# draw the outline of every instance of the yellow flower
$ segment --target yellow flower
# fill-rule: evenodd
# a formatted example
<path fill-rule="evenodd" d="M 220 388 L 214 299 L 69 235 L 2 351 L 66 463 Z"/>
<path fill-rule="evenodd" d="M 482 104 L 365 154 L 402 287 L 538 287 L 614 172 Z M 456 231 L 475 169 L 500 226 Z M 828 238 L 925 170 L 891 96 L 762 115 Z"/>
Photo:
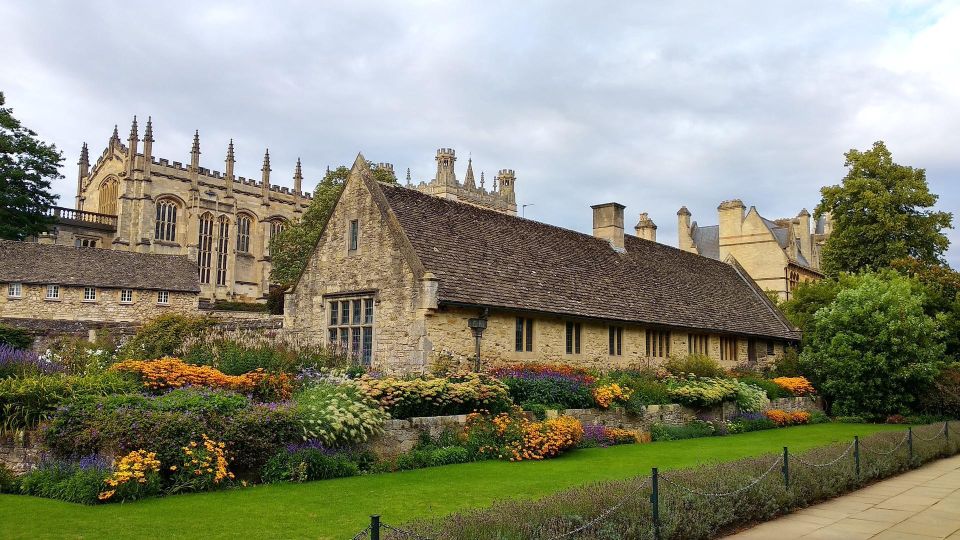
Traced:
<path fill-rule="evenodd" d="M 177 466 L 175 465 L 171 466 L 170 469 L 171 471 L 175 471 L 177 470 Z"/>

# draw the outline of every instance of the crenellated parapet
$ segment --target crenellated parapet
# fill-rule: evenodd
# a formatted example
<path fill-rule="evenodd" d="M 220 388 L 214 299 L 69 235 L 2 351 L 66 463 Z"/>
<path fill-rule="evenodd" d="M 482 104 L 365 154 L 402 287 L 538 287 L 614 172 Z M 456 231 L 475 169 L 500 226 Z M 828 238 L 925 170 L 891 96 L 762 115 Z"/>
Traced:
<path fill-rule="evenodd" d="M 501 169 L 496 176 L 492 188 L 488 190 L 485 185 L 485 175 L 481 171 L 479 184 L 477 183 L 473 168 L 472 157 L 468 159 L 467 169 L 462 183 L 458 181 L 455 168 L 456 152 L 451 148 L 439 148 L 436 154 L 437 171 L 435 177 L 429 182 L 411 183 L 409 169 L 407 175 L 407 187 L 430 195 L 459 201 L 513 215 L 516 215 L 516 201 L 514 187 L 516 178 L 513 169 Z"/>

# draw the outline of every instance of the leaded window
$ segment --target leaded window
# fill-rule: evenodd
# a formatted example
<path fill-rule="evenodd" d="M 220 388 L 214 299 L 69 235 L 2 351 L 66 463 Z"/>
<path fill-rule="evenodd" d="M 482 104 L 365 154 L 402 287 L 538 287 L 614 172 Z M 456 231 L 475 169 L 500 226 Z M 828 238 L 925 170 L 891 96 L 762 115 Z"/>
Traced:
<path fill-rule="evenodd" d="M 623 327 L 615 326 L 610 326 L 608 329 L 608 354 L 614 356 L 622 356 Z"/>
<path fill-rule="evenodd" d="M 200 282 L 204 284 L 209 284 L 211 277 L 211 266 L 213 235 L 213 217 L 209 214 L 204 214 L 199 221 L 199 236 L 198 240 L 199 254 L 198 259 Z"/>
<path fill-rule="evenodd" d="M 47 285 L 45 299 L 59 299 L 60 295 L 59 285 L 53 284 L 49 284 L 51 285 Z"/>
<path fill-rule="evenodd" d="M 720 337 L 720 359 L 723 361 L 737 361 L 737 338 L 733 337 Z"/>
<path fill-rule="evenodd" d="M 531 352 L 533 349 L 533 319 L 519 317 L 516 319 L 515 350 L 518 352 Z"/>
<path fill-rule="evenodd" d="M 709 355 L 709 334 L 700 334 L 690 333 L 688 336 L 688 354 L 692 355 L 696 354 L 701 355 Z"/>
<path fill-rule="evenodd" d="M 670 331 L 664 331 L 648 330 L 646 333 L 646 345 L 647 357 L 656 358 L 666 358 L 670 356 Z"/>
<path fill-rule="evenodd" d="M 158 291 L 158 293 L 157 300 L 158 304 L 168 304 L 169 302 L 169 292 L 164 290 L 160 291 Z"/>
<path fill-rule="evenodd" d="M 22 284 L 18 282 L 8 283 L 8 297 L 13 298 L 20 298 L 22 295 Z"/>
<path fill-rule="evenodd" d="M 566 325 L 566 354 L 581 354 L 581 323 L 567 322 Z"/>
<path fill-rule="evenodd" d="M 250 217 L 242 215 L 238 217 L 237 224 L 237 251 L 240 252 L 246 253 L 250 252 L 250 237 L 251 219 Z"/>
<path fill-rule="evenodd" d="M 170 200 L 162 200 L 157 203 L 156 208 L 155 239 L 159 240 L 172 242 L 176 241 L 177 212 L 178 208 L 177 204 Z"/>
<path fill-rule="evenodd" d="M 228 250 L 229 234 L 229 219 L 225 216 L 219 216 L 218 221 L 217 261 L 217 266 L 216 285 L 226 285 L 227 279 Z"/>
<path fill-rule="evenodd" d="M 99 195 L 99 199 L 98 212 L 102 214 L 115 215 L 117 214 L 118 187 L 119 183 L 116 178 L 110 178 L 101 184 Z"/>
<path fill-rule="evenodd" d="M 328 338 L 329 342 L 360 361 L 366 365 L 370 365 L 372 358 L 372 342 L 374 327 L 374 299 L 370 296 L 362 296 L 353 298 L 340 298 L 328 300 L 329 317 L 328 322 Z"/>
<path fill-rule="evenodd" d="M 133 299 L 133 289 L 122 289 L 120 292 L 120 303 L 132 303 Z"/>
<path fill-rule="evenodd" d="M 83 301 L 87 302 L 91 302 L 96 301 L 96 288 L 92 287 L 84 287 L 83 296 Z"/>

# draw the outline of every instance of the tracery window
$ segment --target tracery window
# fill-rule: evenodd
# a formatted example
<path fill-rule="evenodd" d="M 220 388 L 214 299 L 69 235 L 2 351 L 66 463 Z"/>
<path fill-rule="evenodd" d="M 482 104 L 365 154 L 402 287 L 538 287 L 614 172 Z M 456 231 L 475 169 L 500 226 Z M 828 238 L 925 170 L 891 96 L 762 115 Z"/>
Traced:
<path fill-rule="evenodd" d="M 118 187 L 119 183 L 116 178 L 109 178 L 102 183 L 100 188 L 99 199 L 98 212 L 102 214 L 116 215 L 117 211 Z"/>
<path fill-rule="evenodd" d="M 155 239 L 159 240 L 172 242 L 176 241 L 177 212 L 178 206 L 173 200 L 166 199 L 158 202 L 156 208 Z"/>
<path fill-rule="evenodd" d="M 244 215 L 239 215 L 237 222 L 237 251 L 240 252 L 246 253 L 250 252 L 250 236 L 251 218 Z"/>
<path fill-rule="evenodd" d="M 205 214 L 200 217 L 199 226 L 199 236 L 198 240 L 199 252 L 198 262 L 199 268 L 200 282 L 204 284 L 209 284 L 211 276 L 211 264 L 213 233 L 213 217 L 209 214 Z"/>
<path fill-rule="evenodd" d="M 342 298 L 329 301 L 329 313 L 328 336 L 330 343 L 339 348 L 342 352 L 347 353 L 362 361 L 363 365 L 370 365 L 372 357 L 372 342 L 374 318 L 374 299 L 370 295 L 352 298 Z"/>
<path fill-rule="evenodd" d="M 270 244 L 272 241 L 272 239 L 279 235 L 285 228 L 285 223 L 280 219 L 269 222 L 269 236 L 267 240 L 266 245 L 264 250 L 265 254 L 269 255 Z"/>
<path fill-rule="evenodd" d="M 219 216 L 218 221 L 217 260 L 217 264 L 216 285 L 226 285 L 227 279 L 228 248 L 229 234 L 229 221 L 227 216 Z"/>

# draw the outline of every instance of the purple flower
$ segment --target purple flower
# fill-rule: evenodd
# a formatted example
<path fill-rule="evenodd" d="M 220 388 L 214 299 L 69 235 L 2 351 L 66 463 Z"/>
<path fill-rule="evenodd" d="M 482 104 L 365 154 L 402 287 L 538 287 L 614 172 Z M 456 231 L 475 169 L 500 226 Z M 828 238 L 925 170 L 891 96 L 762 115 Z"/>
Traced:
<path fill-rule="evenodd" d="M 37 354 L 30 351 L 17 349 L 5 344 L 0 344 L 0 376 L 6 373 L 18 375 L 35 374 L 49 374 L 60 373 L 65 371 L 64 367 L 54 362 L 40 358 Z"/>

